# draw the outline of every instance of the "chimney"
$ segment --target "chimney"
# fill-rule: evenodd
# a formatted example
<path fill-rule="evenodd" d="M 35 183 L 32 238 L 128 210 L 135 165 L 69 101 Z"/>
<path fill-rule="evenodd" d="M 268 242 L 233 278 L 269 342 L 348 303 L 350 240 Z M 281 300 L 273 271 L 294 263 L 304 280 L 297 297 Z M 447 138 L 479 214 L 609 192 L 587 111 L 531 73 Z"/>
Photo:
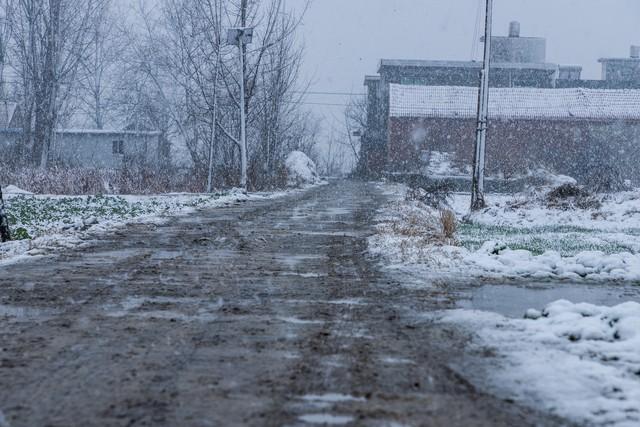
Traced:
<path fill-rule="evenodd" d="M 517 38 L 520 37 L 520 23 L 517 21 L 513 21 L 510 23 L 509 30 L 509 37 L 513 38 Z"/>
<path fill-rule="evenodd" d="M 640 59 L 640 46 L 636 45 L 632 45 L 630 51 L 630 57 L 633 59 Z"/>

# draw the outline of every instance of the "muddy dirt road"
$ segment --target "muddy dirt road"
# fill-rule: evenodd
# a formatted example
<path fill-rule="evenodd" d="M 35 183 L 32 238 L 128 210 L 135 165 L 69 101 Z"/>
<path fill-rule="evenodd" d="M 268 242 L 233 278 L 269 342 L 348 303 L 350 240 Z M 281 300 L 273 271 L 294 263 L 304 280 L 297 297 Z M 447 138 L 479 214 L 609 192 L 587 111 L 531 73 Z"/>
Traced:
<path fill-rule="evenodd" d="M 447 290 L 404 288 L 394 278 L 383 275 L 365 253 L 373 211 L 386 199 L 373 184 L 339 182 L 296 196 L 205 211 L 160 226 L 137 225 L 97 238 L 86 248 L 3 268 L 0 284 L 0 426 L 295 426 L 299 425 L 430 426 L 501 426 L 560 425 L 558 421 L 481 393 L 450 367 L 464 354 L 467 337 L 462 331 L 428 322 L 424 314 L 453 304 Z"/>

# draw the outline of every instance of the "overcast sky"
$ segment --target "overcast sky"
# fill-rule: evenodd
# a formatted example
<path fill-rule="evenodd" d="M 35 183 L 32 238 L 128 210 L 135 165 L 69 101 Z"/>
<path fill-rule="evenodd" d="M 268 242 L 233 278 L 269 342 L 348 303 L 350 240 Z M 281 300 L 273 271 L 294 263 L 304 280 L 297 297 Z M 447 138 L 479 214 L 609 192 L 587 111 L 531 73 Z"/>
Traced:
<path fill-rule="evenodd" d="M 470 60 L 475 31 L 478 8 L 486 0 L 314 0 L 305 17 L 302 30 L 306 49 L 305 76 L 311 80 L 313 91 L 344 91 L 363 92 L 362 84 L 365 74 L 376 74 L 379 58 Z M 494 0 L 494 35 L 507 35 L 509 21 L 518 20 L 522 24 L 521 36 L 544 36 L 547 40 L 547 62 L 583 65 L 583 76 L 587 78 L 600 78 L 600 66 L 597 61 L 599 57 L 628 57 L 630 44 L 640 44 L 640 0 Z M 334 103 L 341 104 L 346 101 L 342 97 L 310 95 L 307 102 Z M 313 110 L 328 118 L 341 115 L 341 107 L 317 107 Z M 304 0 L 287 0 L 291 6 L 299 5 Z"/>

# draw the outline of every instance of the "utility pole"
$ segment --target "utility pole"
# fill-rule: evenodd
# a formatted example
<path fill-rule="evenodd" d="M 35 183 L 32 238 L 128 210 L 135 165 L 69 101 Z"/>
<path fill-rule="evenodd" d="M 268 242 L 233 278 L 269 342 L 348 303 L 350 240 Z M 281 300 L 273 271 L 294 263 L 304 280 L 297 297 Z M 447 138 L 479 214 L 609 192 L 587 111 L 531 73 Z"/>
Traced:
<path fill-rule="evenodd" d="M 238 37 L 239 43 L 238 41 L 240 64 L 240 125 L 241 161 L 241 179 L 240 186 L 247 191 L 247 153 L 246 130 L 246 124 L 245 75 L 244 39 L 242 36 Z M 244 35 L 244 30 L 242 34 Z"/>
<path fill-rule="evenodd" d="M 488 124 L 489 90 L 491 54 L 493 0 L 486 0 L 486 16 L 485 27 L 483 67 L 481 73 L 478 104 L 477 126 L 476 135 L 473 168 L 471 204 L 471 211 L 483 209 L 486 205 L 484 194 L 484 186 L 486 139 Z"/>
<path fill-rule="evenodd" d="M 1 186 L 0 188 L 0 242 L 6 242 L 11 240 L 11 235 L 9 227 L 8 220 L 6 215 L 4 201 Z"/>
<path fill-rule="evenodd" d="M 240 28 L 232 28 L 228 30 L 227 39 L 227 43 L 232 44 L 237 44 L 239 51 L 240 74 L 239 78 L 240 94 L 239 105 L 240 103 L 240 138 L 241 172 L 241 177 L 240 186 L 247 191 L 247 168 L 248 164 L 246 134 L 246 108 L 245 79 L 245 58 L 244 47 L 252 42 L 253 34 L 253 28 L 238 27 Z"/>

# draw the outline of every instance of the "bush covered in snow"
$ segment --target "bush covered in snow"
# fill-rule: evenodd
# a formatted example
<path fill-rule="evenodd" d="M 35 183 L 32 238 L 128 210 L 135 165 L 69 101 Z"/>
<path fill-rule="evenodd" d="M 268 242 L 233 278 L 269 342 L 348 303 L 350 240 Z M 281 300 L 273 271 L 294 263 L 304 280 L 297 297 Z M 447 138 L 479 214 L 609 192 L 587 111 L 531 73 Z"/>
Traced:
<path fill-rule="evenodd" d="M 300 151 L 293 151 L 286 157 L 285 165 L 287 172 L 287 187 L 298 187 L 316 184 L 321 181 L 317 172 L 317 168 L 315 164 L 307 155 Z"/>

